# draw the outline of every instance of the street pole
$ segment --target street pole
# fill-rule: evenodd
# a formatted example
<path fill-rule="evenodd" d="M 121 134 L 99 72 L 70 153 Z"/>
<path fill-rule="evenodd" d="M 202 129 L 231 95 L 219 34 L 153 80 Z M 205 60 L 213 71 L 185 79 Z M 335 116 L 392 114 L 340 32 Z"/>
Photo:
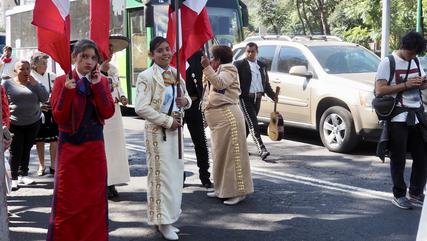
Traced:
<path fill-rule="evenodd" d="M 6 173 L 4 160 L 3 141 L 3 131 L 1 127 L 0 138 L 0 241 L 9 241 L 9 237 L 8 216 L 7 208 L 6 191 L 6 181 L 5 177 Z M 2 109 L 0 106 L 0 117 L 2 117 Z M 0 90 L 0 102 L 2 99 L 2 94 Z"/>
<path fill-rule="evenodd" d="M 390 0 L 383 0 L 382 13 L 382 29 L 381 48 L 381 58 L 385 58 L 389 53 L 389 45 L 390 25 Z"/>
<path fill-rule="evenodd" d="M 417 20 L 416 31 L 422 34 L 423 35 L 424 35 L 423 30 L 424 30 L 423 27 L 423 22 L 422 5 L 422 0 L 418 0 L 417 9 Z"/>

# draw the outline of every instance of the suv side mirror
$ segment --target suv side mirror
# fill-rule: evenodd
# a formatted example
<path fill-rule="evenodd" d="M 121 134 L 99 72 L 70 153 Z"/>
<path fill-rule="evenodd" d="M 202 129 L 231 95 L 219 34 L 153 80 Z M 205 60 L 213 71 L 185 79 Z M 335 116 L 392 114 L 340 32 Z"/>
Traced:
<path fill-rule="evenodd" d="M 289 73 L 289 74 L 293 75 L 298 76 L 309 78 L 312 78 L 313 76 L 313 74 L 307 70 L 307 67 L 302 65 L 297 65 L 299 66 L 294 66 L 290 68 Z"/>

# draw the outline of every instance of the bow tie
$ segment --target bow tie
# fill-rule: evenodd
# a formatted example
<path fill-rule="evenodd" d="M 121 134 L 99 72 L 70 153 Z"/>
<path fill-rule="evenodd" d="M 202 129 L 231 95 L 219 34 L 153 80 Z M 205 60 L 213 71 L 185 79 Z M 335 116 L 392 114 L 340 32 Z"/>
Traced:
<path fill-rule="evenodd" d="M 171 71 L 167 70 L 168 71 L 164 71 L 162 74 L 163 79 L 166 86 L 173 85 L 175 85 L 177 81 L 176 80 Z"/>
<path fill-rule="evenodd" d="M 85 77 L 82 77 L 81 79 L 77 81 L 77 88 L 79 93 L 83 95 L 90 96 L 91 94 L 90 84 L 89 80 Z"/>

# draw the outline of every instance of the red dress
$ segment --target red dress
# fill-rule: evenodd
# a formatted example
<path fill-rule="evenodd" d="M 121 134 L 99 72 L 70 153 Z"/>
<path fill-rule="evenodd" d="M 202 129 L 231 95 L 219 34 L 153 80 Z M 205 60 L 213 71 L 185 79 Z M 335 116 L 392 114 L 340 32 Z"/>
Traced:
<path fill-rule="evenodd" d="M 51 98 L 54 117 L 59 127 L 59 141 L 55 172 L 54 194 L 47 241 L 108 241 L 108 215 L 106 190 L 107 186 L 107 178 L 106 161 L 103 137 L 103 126 L 104 120 L 112 116 L 114 112 L 114 103 L 109 88 L 107 78 L 102 78 L 100 83 L 93 85 L 78 77 L 77 73 L 73 70 L 73 78 L 77 80 L 77 87 L 73 89 L 64 88 L 65 75 L 56 79 Z"/>

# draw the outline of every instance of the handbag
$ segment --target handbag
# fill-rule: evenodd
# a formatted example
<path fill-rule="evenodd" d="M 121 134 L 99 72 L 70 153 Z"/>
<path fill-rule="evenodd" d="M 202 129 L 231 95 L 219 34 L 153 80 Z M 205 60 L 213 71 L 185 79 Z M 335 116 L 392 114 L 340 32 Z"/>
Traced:
<path fill-rule="evenodd" d="M 392 96 L 378 96 L 373 99 L 372 104 L 373 107 L 379 119 L 380 120 L 384 120 L 391 116 L 392 113 L 396 105 L 396 98 Z"/>

